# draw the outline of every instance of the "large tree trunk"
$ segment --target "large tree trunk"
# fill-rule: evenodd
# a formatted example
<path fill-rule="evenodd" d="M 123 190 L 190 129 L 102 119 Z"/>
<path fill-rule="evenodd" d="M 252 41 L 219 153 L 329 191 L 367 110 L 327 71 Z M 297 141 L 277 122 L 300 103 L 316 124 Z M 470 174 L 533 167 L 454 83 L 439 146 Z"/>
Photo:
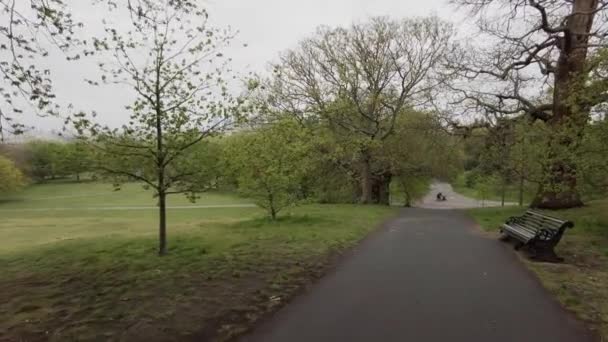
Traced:
<path fill-rule="evenodd" d="M 524 179 L 523 172 L 522 170 L 519 181 L 519 189 L 518 202 L 520 207 L 523 206 L 524 196 Z"/>
<path fill-rule="evenodd" d="M 375 204 L 390 205 L 390 184 L 392 176 L 388 173 L 375 177 L 373 181 L 372 202 Z"/>
<path fill-rule="evenodd" d="M 277 212 L 275 204 L 274 197 L 273 193 L 268 189 L 267 188 L 268 198 L 268 209 L 270 216 L 273 221 L 277 219 Z"/>
<path fill-rule="evenodd" d="M 160 76 L 161 70 L 161 65 L 160 61 L 162 58 L 157 59 L 156 68 L 155 96 L 156 136 L 156 157 L 157 185 L 157 189 L 159 197 L 159 249 L 158 253 L 160 257 L 167 253 L 166 230 L 166 196 L 167 188 L 165 182 L 165 154 L 163 138 L 163 131 L 162 122 L 163 112 L 161 84 Z"/>
<path fill-rule="evenodd" d="M 549 159 L 551 164 L 544 174 L 543 181 L 532 204 L 534 208 L 559 209 L 577 207 L 583 205 L 577 187 L 577 166 L 570 156 L 564 155 L 564 151 L 571 152 L 578 142 L 580 135 L 587 121 L 588 111 L 579 105 L 585 78 L 585 64 L 587 56 L 589 36 L 598 4 L 598 0 L 574 0 L 571 13 L 577 13 L 569 16 L 566 23 L 567 29 L 559 42 L 560 55 L 556 66 L 553 99 L 553 114 L 548 124 L 554 127 L 550 143 Z"/>
<path fill-rule="evenodd" d="M 501 207 L 503 207 L 505 206 L 506 188 L 506 181 L 503 176 L 501 187 Z"/>
<path fill-rule="evenodd" d="M 378 175 L 373 173 L 372 168 L 372 159 L 368 152 L 364 152 L 361 159 L 359 179 L 361 195 L 359 203 L 364 204 L 377 204 L 390 205 L 390 184 L 392 175 L 390 173 L 386 173 Z"/>
<path fill-rule="evenodd" d="M 371 161 L 369 155 L 364 155 L 361 165 L 360 176 L 361 195 L 360 200 L 360 204 L 368 204 L 373 203 L 372 195 L 373 191 L 373 177 L 371 169 Z"/>
<path fill-rule="evenodd" d="M 159 249 L 158 253 L 161 257 L 167 253 L 166 232 L 166 195 L 164 192 L 160 192 L 159 195 Z"/>

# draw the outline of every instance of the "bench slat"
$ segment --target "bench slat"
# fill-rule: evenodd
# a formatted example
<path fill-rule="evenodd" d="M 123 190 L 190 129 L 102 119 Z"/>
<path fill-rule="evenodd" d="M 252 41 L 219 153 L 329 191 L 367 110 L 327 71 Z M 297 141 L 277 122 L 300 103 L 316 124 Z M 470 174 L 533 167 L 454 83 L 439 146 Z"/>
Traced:
<path fill-rule="evenodd" d="M 505 224 L 504 226 L 503 224 L 503 231 L 512 236 L 514 236 L 520 240 L 524 242 L 528 242 L 534 238 L 536 234 L 534 232 Z"/>

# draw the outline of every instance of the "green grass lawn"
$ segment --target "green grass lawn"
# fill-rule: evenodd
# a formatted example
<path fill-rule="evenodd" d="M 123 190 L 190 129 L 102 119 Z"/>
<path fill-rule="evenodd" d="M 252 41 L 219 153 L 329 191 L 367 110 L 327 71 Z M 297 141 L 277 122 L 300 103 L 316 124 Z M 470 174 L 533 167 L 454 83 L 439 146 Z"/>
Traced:
<path fill-rule="evenodd" d="M 569 309 L 575 312 L 578 316 L 600 332 L 604 339 L 608 339 L 608 200 L 589 202 L 586 207 L 559 211 L 546 211 L 547 214 L 573 221 L 576 227 L 567 231 L 557 248 L 557 254 L 565 258 L 565 263 L 559 264 L 554 264 L 525 261 L 526 265 L 536 273 L 544 285 Z M 514 208 L 484 208 L 470 210 L 471 215 L 478 221 L 483 228 L 489 231 L 497 231 L 499 226 L 510 216 L 521 214 L 524 209 Z"/>
<path fill-rule="evenodd" d="M 27 210 L 53 208 L 85 208 L 131 206 L 156 206 L 156 200 L 151 196 L 151 192 L 146 190 L 139 184 L 132 183 L 122 185 L 120 191 L 114 191 L 112 184 L 98 183 L 71 183 L 50 183 L 31 186 L 21 193 L 0 197 L 0 210 L 5 210 L 23 209 Z M 195 203 L 191 203 L 184 195 L 176 195 L 170 196 L 168 205 L 175 206 L 216 205 L 251 203 L 250 201 L 228 194 L 206 193 Z"/>
<path fill-rule="evenodd" d="M 287 210 L 278 222 L 269 222 L 259 208 L 170 209 L 168 213 L 169 256 L 156 257 L 157 212 L 153 210 L 90 210 L 86 208 L 129 206 L 154 206 L 154 199 L 137 184 L 130 184 L 117 193 L 107 184 L 87 183 L 83 184 L 54 184 L 35 186 L 0 202 L 0 275 L 0 340 L 50 340 L 57 341 L 80 340 L 199 340 L 208 338 L 225 339 L 241 332 L 262 316 L 278 307 L 306 283 L 322 274 L 332 256 L 354 244 L 395 212 L 386 207 L 343 205 L 309 205 Z M 249 203 L 246 199 L 224 194 L 205 194 L 196 205 L 236 204 Z M 169 198 L 169 206 L 189 205 L 186 199 L 177 196 Z"/>

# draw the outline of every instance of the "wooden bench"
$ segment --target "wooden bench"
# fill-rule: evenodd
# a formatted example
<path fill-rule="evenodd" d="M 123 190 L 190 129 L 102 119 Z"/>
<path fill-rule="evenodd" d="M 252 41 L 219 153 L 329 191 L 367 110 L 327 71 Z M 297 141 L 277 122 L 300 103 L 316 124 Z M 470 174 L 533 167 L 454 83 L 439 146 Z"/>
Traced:
<path fill-rule="evenodd" d="M 562 261 L 563 259 L 558 257 L 554 252 L 554 248 L 560 241 L 566 229 L 575 227 L 573 223 L 569 221 L 565 221 L 554 217 L 548 216 L 532 210 L 528 210 L 523 216 L 511 217 L 501 226 L 500 230 L 504 238 L 511 238 L 519 242 L 515 248 L 518 249 L 525 247 L 532 252 L 532 257 L 536 259 L 541 259 L 547 261 Z"/>

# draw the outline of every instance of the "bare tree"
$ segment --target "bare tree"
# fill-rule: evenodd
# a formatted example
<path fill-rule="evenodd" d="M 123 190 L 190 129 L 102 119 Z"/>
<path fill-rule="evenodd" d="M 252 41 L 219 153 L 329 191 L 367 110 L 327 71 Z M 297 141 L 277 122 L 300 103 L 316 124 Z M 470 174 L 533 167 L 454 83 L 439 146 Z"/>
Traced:
<path fill-rule="evenodd" d="M 449 61 L 452 67 L 466 82 L 456 82 L 450 85 L 456 97 L 451 104 L 459 104 L 470 110 L 484 109 L 490 112 L 511 115 L 527 114 L 552 126 L 554 130 L 550 142 L 549 162 L 537 196 L 531 205 L 543 208 L 566 208 L 579 206 L 583 203 L 577 190 L 577 169 L 573 156 L 593 107 L 605 101 L 606 80 L 588 78 L 595 67 L 588 57 L 604 47 L 607 33 L 606 18 L 608 2 L 595 0 L 453 0 L 453 2 L 470 9 L 479 28 L 477 46 L 465 45 L 460 54 Z"/>
<path fill-rule="evenodd" d="M 439 81 L 435 77 L 434 69 L 449 49 L 449 42 L 453 27 L 435 17 L 394 21 L 384 18 L 373 18 L 367 22 L 354 24 L 349 28 L 320 28 L 315 36 L 301 42 L 298 48 L 288 51 L 281 56 L 280 62 L 274 66 L 274 78 L 269 86 L 270 92 L 268 103 L 272 109 L 293 115 L 300 120 L 320 120 L 326 123 L 334 130 L 350 137 L 357 147 L 358 172 L 361 188 L 361 203 L 387 203 L 390 174 L 385 167 L 374 169 L 372 151 L 374 144 L 385 139 L 392 134 L 397 117 L 407 108 L 422 104 Z"/>

